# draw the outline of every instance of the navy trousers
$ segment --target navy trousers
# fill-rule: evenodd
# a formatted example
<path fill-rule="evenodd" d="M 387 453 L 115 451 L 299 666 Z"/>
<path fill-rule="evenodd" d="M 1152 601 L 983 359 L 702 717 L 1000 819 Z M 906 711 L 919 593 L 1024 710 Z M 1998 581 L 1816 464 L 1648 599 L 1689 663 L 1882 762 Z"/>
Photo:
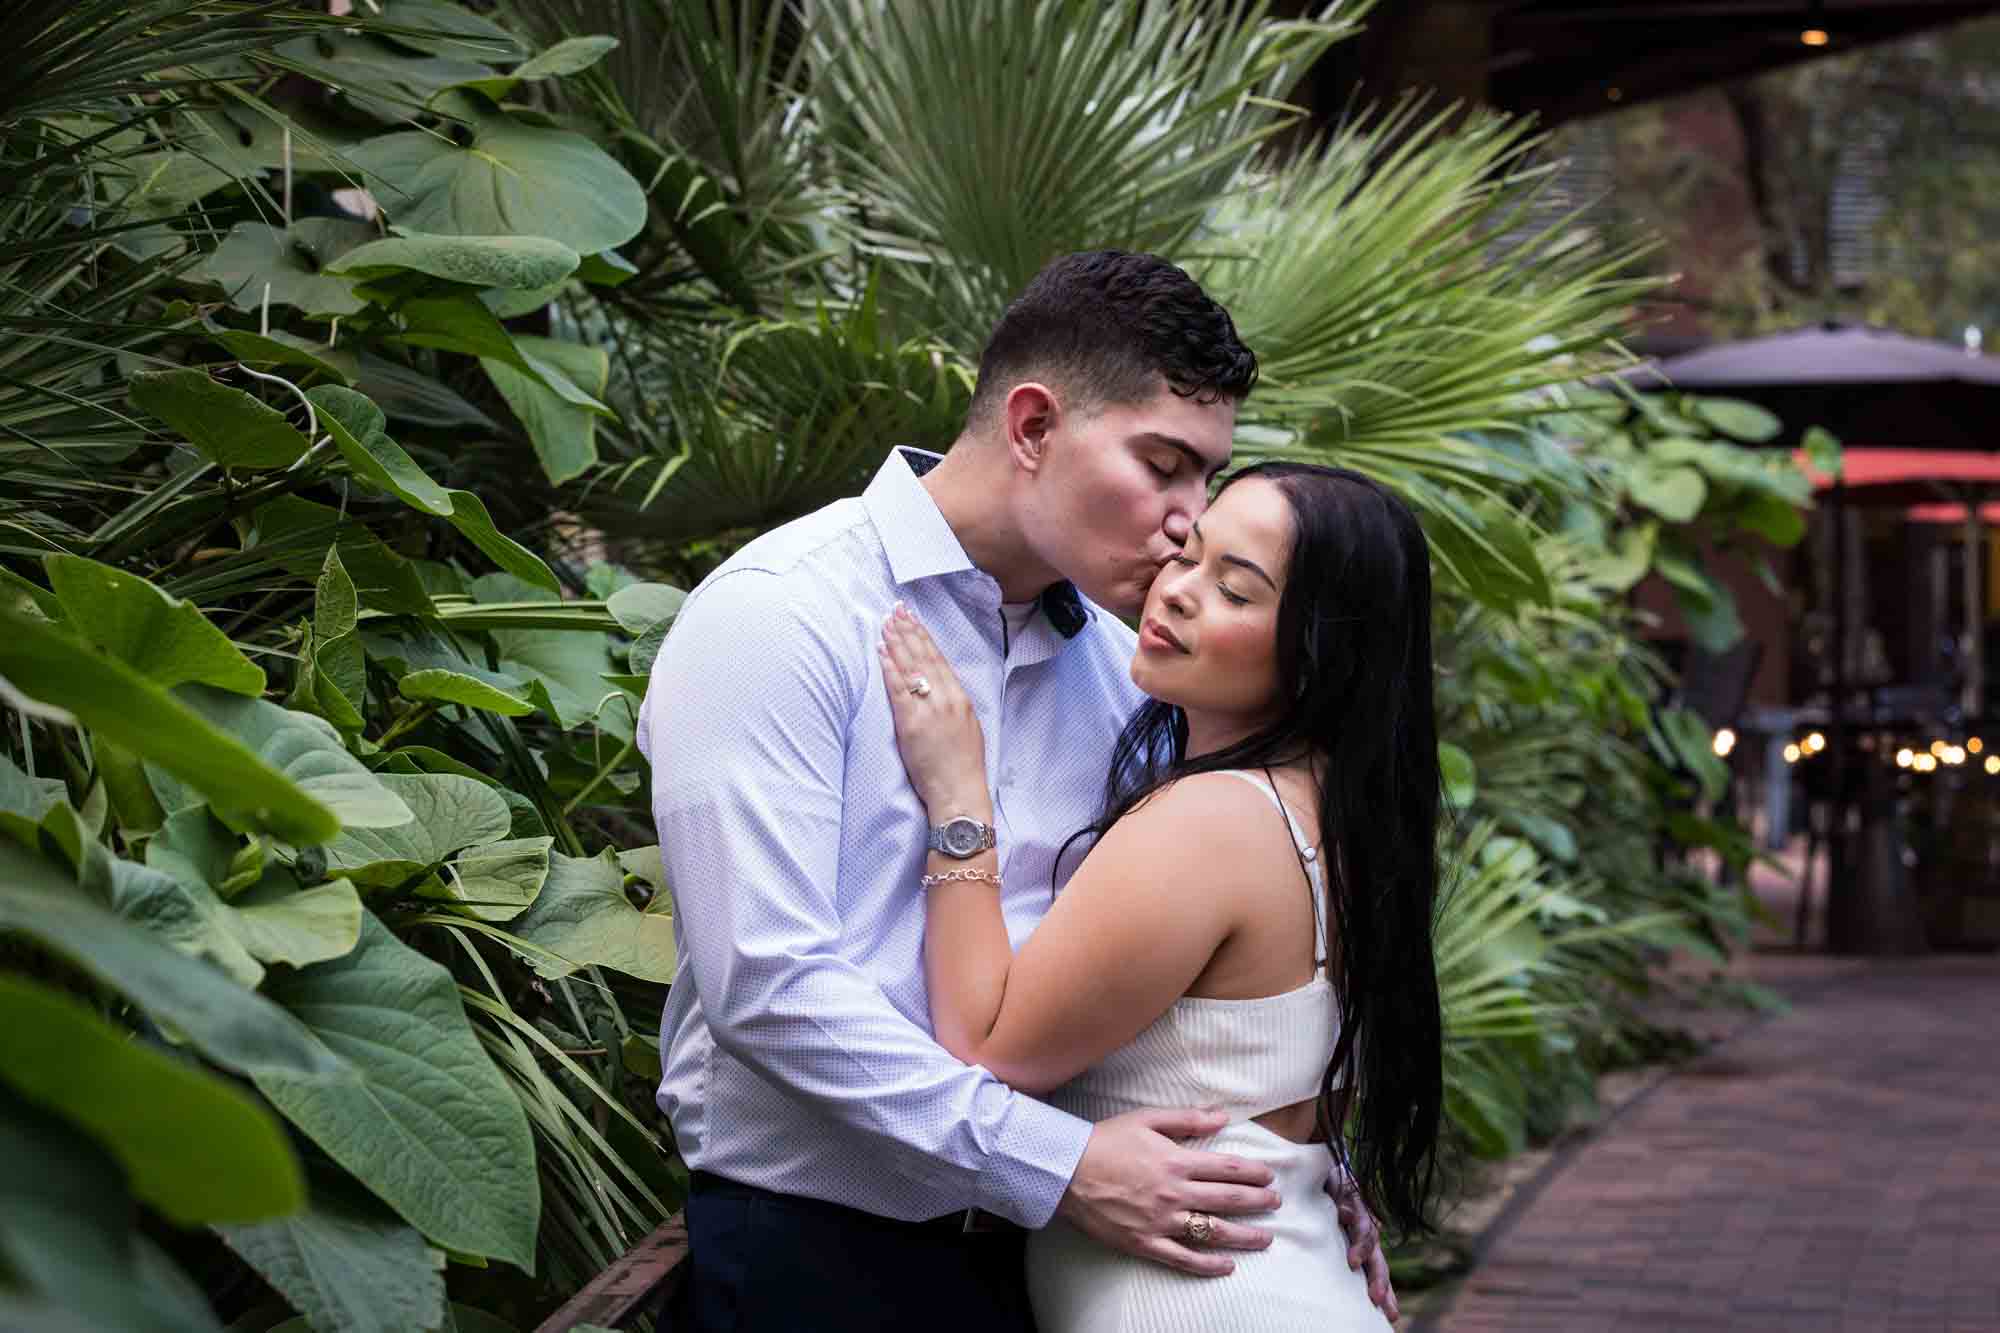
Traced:
<path fill-rule="evenodd" d="M 795 1333 L 802 1330 L 875 1330 L 917 1333 L 1034 1333 L 1022 1269 L 1025 1232 L 1014 1229 L 964 1233 L 957 1218 L 917 1223 L 897 1222 L 827 1202 L 762 1190 L 698 1172 L 684 1212 L 689 1232 L 689 1275 L 667 1304 L 660 1328 L 675 1333 Z"/>

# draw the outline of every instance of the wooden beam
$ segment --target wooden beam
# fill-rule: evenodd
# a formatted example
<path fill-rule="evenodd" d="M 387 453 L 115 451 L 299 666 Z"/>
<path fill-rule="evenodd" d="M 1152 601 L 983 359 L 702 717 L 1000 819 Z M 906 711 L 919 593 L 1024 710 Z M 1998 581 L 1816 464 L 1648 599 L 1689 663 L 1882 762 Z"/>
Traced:
<path fill-rule="evenodd" d="M 566 1333 L 581 1324 L 593 1324 L 616 1329 L 635 1317 L 658 1309 L 687 1275 L 688 1236 L 682 1216 L 676 1214 L 586 1286 L 538 1326 L 534 1333 Z"/>

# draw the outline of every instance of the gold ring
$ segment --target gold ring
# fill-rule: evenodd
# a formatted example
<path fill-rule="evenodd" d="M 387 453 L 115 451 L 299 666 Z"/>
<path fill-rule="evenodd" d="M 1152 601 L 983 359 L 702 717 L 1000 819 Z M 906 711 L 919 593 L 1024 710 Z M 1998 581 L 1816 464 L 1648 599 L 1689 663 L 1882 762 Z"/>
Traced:
<path fill-rule="evenodd" d="M 913 678 L 907 690 L 911 695 L 921 698 L 928 697 L 932 692 L 932 686 L 924 676 L 918 675 Z"/>
<path fill-rule="evenodd" d="M 1190 1210 L 1187 1214 L 1182 1228 L 1185 1239 L 1191 1244 L 1206 1245 L 1213 1234 L 1214 1218 L 1203 1212 Z"/>

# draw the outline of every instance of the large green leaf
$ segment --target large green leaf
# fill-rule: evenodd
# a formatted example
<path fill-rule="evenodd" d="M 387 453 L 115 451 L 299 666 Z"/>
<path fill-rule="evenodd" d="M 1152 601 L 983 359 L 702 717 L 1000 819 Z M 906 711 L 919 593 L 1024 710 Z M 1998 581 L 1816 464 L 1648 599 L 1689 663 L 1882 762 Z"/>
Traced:
<path fill-rule="evenodd" d="M 288 494 L 257 507 L 253 522 L 257 545 L 270 548 L 280 567 L 303 578 L 316 579 L 322 571 L 328 544 L 337 545 L 343 568 L 354 583 L 362 605 L 397 614 L 426 616 L 433 613 L 430 597 L 411 562 L 395 553 L 379 538 L 329 507 Z"/>
<path fill-rule="evenodd" d="M 209 959 L 226 975 L 247 989 L 255 989 L 261 982 L 265 971 L 244 945 L 229 920 L 232 910 L 207 883 L 183 879 L 158 869 L 115 858 L 107 858 L 112 908 L 123 917 L 192 956 Z M 202 807 L 169 818 L 168 825 L 191 816 L 207 818 Z"/>
<path fill-rule="evenodd" d="M 329 870 L 370 886 L 397 885 L 443 862 L 456 851 L 505 838 L 511 824 L 505 801 L 484 783 L 454 775 L 381 773 L 374 778 L 397 795 L 412 813 L 411 819 L 393 826 L 345 830 L 325 848 Z"/>
<path fill-rule="evenodd" d="M 166 818 L 145 847 L 145 865 L 184 883 L 206 886 L 222 897 L 233 897 L 233 891 L 224 889 L 234 875 L 242 841 L 225 826 L 214 820 L 204 806 L 194 806 L 179 811 Z"/>
<path fill-rule="evenodd" d="M 309 702 L 311 709 L 344 731 L 360 731 L 366 723 L 361 709 L 366 700 L 366 655 L 357 628 L 359 605 L 357 592 L 340 559 L 337 545 L 329 547 L 315 589 L 314 617 L 310 635 L 306 636 L 296 677 L 293 702 Z"/>
<path fill-rule="evenodd" d="M 678 613 L 687 596 L 685 591 L 666 584 L 639 581 L 619 588 L 606 599 L 606 607 L 626 632 L 638 636 L 662 621 L 670 622 Z"/>
<path fill-rule="evenodd" d="M 1690 404 L 1696 415 L 1722 433 L 1750 443 L 1761 444 L 1773 439 L 1782 430 L 1782 422 L 1776 415 L 1756 404 L 1737 399 L 1697 397 Z"/>
<path fill-rule="evenodd" d="M 240 741 L 173 693 L 42 622 L 0 610 L 0 674 L 28 696 L 68 711 L 85 725 L 207 796 L 217 808 L 298 845 L 320 843 L 338 831 L 339 816 Z M 201 691 L 209 687 L 184 685 L 182 691 Z"/>
<path fill-rule="evenodd" d="M 1823 426 L 1813 426 L 1806 431 L 1800 443 L 1812 467 L 1819 472 L 1836 479 L 1844 474 L 1844 451 L 1842 442 Z"/>
<path fill-rule="evenodd" d="M 1663 466 L 1650 460 L 1641 459 L 1630 468 L 1625 478 L 1632 500 L 1673 523 L 1690 523 L 1700 512 L 1709 488 L 1701 472 L 1690 466 Z"/>
<path fill-rule="evenodd" d="M 491 19 L 445 0 L 379 0 L 370 6 L 370 14 L 380 13 L 379 35 L 392 43 L 421 53 L 482 62 L 510 62 L 524 58 L 529 53 L 520 38 Z"/>
<path fill-rule="evenodd" d="M 245 312 L 261 311 L 268 295 L 269 304 L 293 307 L 310 315 L 339 316 L 361 311 L 367 303 L 352 290 L 351 280 L 328 269 L 341 256 L 371 241 L 378 231 L 367 223 L 326 218 L 304 218 L 283 229 L 253 221 L 238 222 L 200 270 L 202 276 L 226 289 L 231 306 Z"/>
<path fill-rule="evenodd" d="M 189 1061 L 168 1056 L 111 1027 L 72 998 L 12 976 L 0 975 L 0 1075 L 23 1095 L 83 1126 L 123 1164 L 133 1193 L 179 1224 L 255 1221 L 296 1210 L 305 1203 L 304 1174 L 282 1125 L 261 1102 Z"/>
<path fill-rule="evenodd" d="M 495 100 L 503 99 L 520 81 L 534 81 L 581 72 L 595 64 L 618 45 L 618 39 L 609 36 L 597 35 L 573 37 L 560 42 L 523 63 L 504 76 L 472 81 L 465 86 Z"/>
<path fill-rule="evenodd" d="M 286 365 L 304 368 L 335 382 L 346 383 L 353 379 L 352 358 L 339 353 L 325 342 L 311 340 L 280 330 L 273 330 L 266 334 L 228 328 L 209 320 L 203 320 L 203 327 L 208 336 L 224 347 L 237 359 L 249 365 Z"/>
<path fill-rule="evenodd" d="M 576 271 L 581 261 L 577 252 L 559 242 L 532 235 L 460 236 L 398 235 L 371 242 L 345 254 L 332 266 L 333 271 L 363 279 L 409 271 L 475 287 L 522 291 L 540 289 L 562 281 Z"/>
<path fill-rule="evenodd" d="M 533 371 L 494 311 L 474 295 L 458 289 L 401 298 L 398 308 L 403 324 L 398 340 L 411 346 L 428 347 L 469 356 L 499 359 L 526 373 Z"/>
<path fill-rule="evenodd" d="M 1654 566 L 1668 582 L 1678 607 L 1694 641 L 1711 653 L 1722 653 L 1740 639 L 1744 631 L 1733 594 L 1727 585 L 1709 577 L 1700 567 L 1695 556 L 1685 550 L 1673 550 L 1663 542 L 1654 554 Z"/>
<path fill-rule="evenodd" d="M 452 428 L 472 426 L 485 430 L 500 429 L 491 417 L 438 379 L 372 353 L 362 352 L 354 358 L 355 370 L 350 382 L 384 409 L 392 419 L 424 425 Z"/>
<path fill-rule="evenodd" d="M 66 800 L 66 786 L 60 779 L 30 776 L 16 765 L 4 752 L 0 752 L 0 812 L 18 815 L 29 823 L 38 823 L 50 808 Z"/>
<path fill-rule="evenodd" d="M 344 956 L 357 943 L 364 909 L 353 885 L 340 879 L 301 889 L 287 871 L 268 872 L 261 882 L 234 900 L 232 925 L 247 950 L 262 961 L 300 967 Z"/>
<path fill-rule="evenodd" d="M 512 923 L 511 931 L 556 955 L 562 962 L 540 960 L 536 970 L 545 977 L 563 976 L 582 966 L 603 965 L 649 981 L 671 982 L 676 965 L 670 894 L 656 892 L 643 910 L 633 905 L 624 888 L 626 870 L 608 850 L 591 859 L 552 854 L 548 879 L 530 910 Z"/>
<path fill-rule="evenodd" d="M 79 556 L 49 555 L 43 559 L 53 591 L 63 607 L 67 628 L 164 688 L 195 681 L 239 694 L 258 695 L 265 689 L 265 673 L 248 658 L 190 602 L 170 596 L 141 577 Z"/>
<path fill-rule="evenodd" d="M 247 699 L 192 684 L 175 691 L 176 696 L 221 729 L 253 748 L 260 759 L 333 813 L 345 829 L 386 827 L 407 822 L 412 814 L 396 794 L 347 751 L 335 729 L 323 719 L 257 699 Z M 187 799 L 169 800 L 164 792 L 161 799 L 170 811 L 187 808 Z M 231 812 L 217 809 L 227 820 Z"/>
<path fill-rule="evenodd" d="M 330 1172 L 314 1176 L 309 1206 L 294 1216 L 254 1225 L 217 1228 L 228 1244 L 303 1315 L 309 1328 L 357 1333 L 400 1333 L 436 1327 L 442 1319 L 445 1291 L 439 1263 L 422 1235 L 366 1195 Z"/>
<path fill-rule="evenodd" d="M 309 441 L 280 413 L 244 391 L 217 383 L 202 369 L 135 372 L 129 379 L 129 393 L 136 407 L 164 422 L 208 458 L 226 467 L 259 470 L 282 468 L 296 461 L 307 451 Z"/>
<path fill-rule="evenodd" d="M 444 644 L 426 644 L 383 636 L 368 636 L 367 641 L 373 657 L 398 675 L 398 691 L 408 698 L 463 704 L 517 717 L 535 711 L 536 706 L 523 680 L 479 666 Z"/>
<path fill-rule="evenodd" d="M 461 705 L 490 711 L 505 716 L 523 716 L 535 711 L 535 704 L 525 698 L 525 686 L 505 688 L 457 671 L 442 669 L 425 669 L 408 673 L 398 681 L 398 692 L 408 699 Z"/>
<path fill-rule="evenodd" d="M 342 32 L 331 28 L 276 45 L 272 54 L 287 67 L 306 74 L 339 93 L 349 106 L 372 118 L 391 123 L 413 119 L 422 113 L 425 103 L 445 87 L 492 75 L 492 70 L 468 60 L 439 55 L 417 56 L 367 34 Z"/>
<path fill-rule="evenodd" d="M 7 1276 L 0 1288 L 0 1328 L 48 1333 L 223 1333 L 201 1292 L 134 1226 L 135 1204 L 118 1161 L 77 1128 L 20 1098 L 0 1083 L 0 1178 L 0 1268 Z"/>
<path fill-rule="evenodd" d="M 373 180 L 379 201 L 398 226 L 408 231 L 461 236 L 530 235 L 556 240 L 581 255 L 613 248 L 633 238 L 645 224 L 648 209 L 642 188 L 620 165 L 579 134 L 529 125 L 500 112 L 488 99 L 467 92 L 448 92 L 436 98 L 435 108 L 455 121 L 446 132 L 405 132 L 379 137 L 352 151 L 351 158 Z"/>
<path fill-rule="evenodd" d="M 0 930 L 18 931 L 68 959 L 108 988 L 124 995 L 165 1029 L 175 1033 L 217 1064 L 242 1074 L 275 1070 L 302 1084 L 350 1077 L 347 1067 L 294 1018 L 257 993 L 246 990 L 206 964 L 187 957 L 78 893 L 69 879 L 48 862 L 0 838 Z"/>
<path fill-rule="evenodd" d="M 342 959 L 310 967 L 269 983 L 270 996 L 298 1016 L 363 1075 L 359 1083 L 304 1082 L 281 1074 L 259 1074 L 257 1084 L 276 1106 L 338 1162 L 431 1240 L 456 1251 L 499 1258 L 532 1272 L 540 1207 L 533 1141 L 519 1100 L 491 1063 L 466 1017 L 454 980 L 446 970 L 399 942 L 369 914 L 356 949 Z"/>
<path fill-rule="evenodd" d="M 504 839 L 469 848 L 446 868 L 446 882 L 452 896 L 474 916 L 486 921 L 507 921 L 517 916 L 534 902 L 547 880 L 553 837 L 540 836 Z"/>
<path fill-rule="evenodd" d="M 539 557 L 498 531 L 481 499 L 471 491 L 445 488 L 431 479 L 385 431 L 386 420 L 380 408 L 365 396 L 339 386 L 318 386 L 307 395 L 322 414 L 322 424 L 358 477 L 394 495 L 412 507 L 447 520 L 502 569 L 530 583 L 554 592 L 561 588 L 553 573 Z"/>
<path fill-rule="evenodd" d="M 632 734 L 632 715 L 620 696 L 606 704 L 607 695 L 616 695 L 602 678 L 611 668 L 607 638 L 600 632 L 543 628 L 492 630 L 503 672 L 525 682 L 533 702 L 567 731 L 595 717 L 606 730 L 626 738 Z M 546 593 L 503 575 L 487 575 L 473 582 L 473 595 L 478 602 L 558 602 Z"/>
<path fill-rule="evenodd" d="M 247 955 L 261 962 L 302 966 L 343 956 L 357 941 L 363 907 L 352 885 L 343 879 L 302 890 L 290 871 L 266 864 L 243 877 L 255 881 L 238 890 L 231 887 L 242 851 L 235 836 L 208 816 L 206 808 L 198 807 L 171 815 L 146 846 L 146 867 L 178 882 L 200 910 L 200 920 L 227 934 Z M 137 915 L 121 907 L 128 918 Z"/>
<path fill-rule="evenodd" d="M 603 395 L 609 378 L 609 358 L 603 348 L 523 335 L 515 340 L 516 347 L 539 373 L 539 379 L 498 358 L 481 357 L 482 367 L 528 433 L 550 481 L 558 485 L 586 471 L 598 460 L 594 435 L 599 412 L 559 390 L 567 384 L 594 398 Z"/>
<path fill-rule="evenodd" d="M 1477 773 L 1476 764 L 1468 753 L 1459 746 L 1440 741 L 1438 747 L 1440 768 L 1447 800 L 1453 805 L 1462 808 L 1470 804 L 1477 792 Z"/>

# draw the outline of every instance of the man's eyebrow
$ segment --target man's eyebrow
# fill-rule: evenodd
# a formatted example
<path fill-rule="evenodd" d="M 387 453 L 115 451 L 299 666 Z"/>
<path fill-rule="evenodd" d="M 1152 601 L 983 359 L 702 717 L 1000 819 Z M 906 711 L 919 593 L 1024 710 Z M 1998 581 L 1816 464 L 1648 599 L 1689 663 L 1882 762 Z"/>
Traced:
<path fill-rule="evenodd" d="M 1223 563 L 1233 565 L 1247 569 L 1261 577 L 1274 591 L 1278 591 L 1275 582 L 1263 568 L 1249 559 L 1232 554 L 1225 553 L 1220 558 Z M 1203 538 L 1198 520 L 1191 525 L 1192 534 L 1197 538 Z"/>
<path fill-rule="evenodd" d="M 1164 445 L 1175 449 L 1187 458 L 1205 478 L 1211 479 L 1228 465 L 1229 459 L 1218 461 L 1211 460 L 1185 440 L 1158 432 L 1149 431 L 1141 434 L 1138 438 L 1141 443 Z"/>

